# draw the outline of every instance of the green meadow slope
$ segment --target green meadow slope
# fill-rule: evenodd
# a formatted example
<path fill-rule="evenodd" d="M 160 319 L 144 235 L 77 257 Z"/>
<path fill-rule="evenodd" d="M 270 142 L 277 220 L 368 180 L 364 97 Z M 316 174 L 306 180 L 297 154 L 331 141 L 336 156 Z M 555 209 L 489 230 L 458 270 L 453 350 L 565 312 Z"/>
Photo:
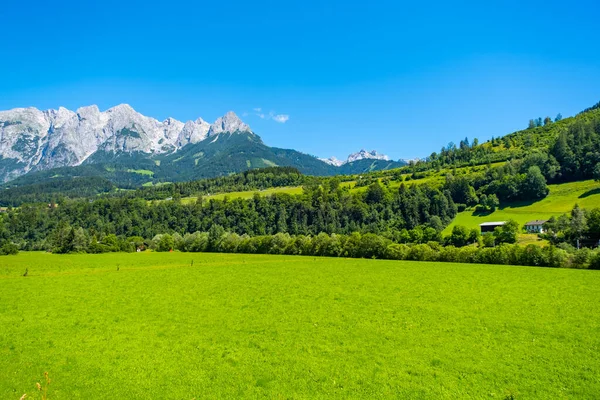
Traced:
<path fill-rule="evenodd" d="M 600 391 L 599 337 L 600 321 L 600 275 L 597 271 L 464 264 L 221 254 L 159 253 L 84 255 L 52 255 L 41 253 L 24 253 L 3 259 L 0 269 L 0 395 L 2 399 L 36 398 L 35 385 L 47 370 L 51 379 L 48 399 L 99 398 L 143 399 L 242 398 L 409 398 L 413 399 L 518 398 L 595 398 Z"/>
<path fill-rule="evenodd" d="M 293 187 L 280 187 L 272 188 L 261 190 L 247 191 L 243 191 L 223 193 L 214 194 L 202 196 L 204 201 L 211 200 L 222 200 L 226 197 L 230 199 L 240 198 L 243 199 L 248 199 L 252 198 L 256 194 L 263 196 L 267 196 L 272 195 L 276 193 L 284 193 L 294 195 L 302 193 L 302 186 L 295 186 Z M 182 203 L 189 203 L 197 201 L 198 197 L 190 197 L 182 198 Z"/>
<path fill-rule="evenodd" d="M 513 219 L 523 226 L 526 222 L 537 219 L 548 219 L 553 216 L 558 216 L 570 212 L 576 203 L 583 208 L 589 208 L 600 207 L 600 183 L 590 180 L 577 182 L 549 185 L 550 192 L 546 198 L 536 202 L 510 203 L 503 205 L 493 213 L 482 213 L 470 210 L 459 213 L 450 225 L 445 229 L 444 234 L 450 233 L 454 225 L 461 225 L 471 228 L 477 228 L 482 222 L 502 221 Z"/>

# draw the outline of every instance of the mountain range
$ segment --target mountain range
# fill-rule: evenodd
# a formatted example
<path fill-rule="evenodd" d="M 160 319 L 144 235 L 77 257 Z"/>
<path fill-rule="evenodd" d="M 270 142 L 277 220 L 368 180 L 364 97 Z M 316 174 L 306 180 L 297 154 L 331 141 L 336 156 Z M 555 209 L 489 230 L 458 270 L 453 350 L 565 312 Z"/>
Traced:
<path fill-rule="evenodd" d="M 33 175 L 32 179 L 44 179 L 50 176 L 102 176 L 113 181 L 134 185 L 152 182 L 187 180 L 224 175 L 249 169 L 271 166 L 294 166 L 305 174 L 320 175 L 351 174 L 403 166 L 405 161 L 392 161 L 386 156 L 373 151 L 362 150 L 349 156 L 343 163 L 333 157 L 325 160 L 293 150 L 268 147 L 234 112 L 229 112 L 211 124 L 200 118 L 185 123 L 171 118 L 161 121 L 142 115 L 125 103 L 102 112 L 94 105 L 71 111 L 65 108 L 42 111 L 35 108 L 19 108 L 0 112 L 0 181 L 6 182 L 24 175 Z"/>
<path fill-rule="evenodd" d="M 367 159 L 374 160 L 379 160 L 388 161 L 390 160 L 388 156 L 383 154 L 378 153 L 376 150 L 369 151 L 362 149 L 359 152 L 353 153 L 349 155 L 346 161 L 341 161 L 335 157 L 331 157 L 327 159 L 319 159 L 322 161 L 331 165 L 337 166 L 339 167 L 346 164 L 351 163 L 358 161 Z"/>

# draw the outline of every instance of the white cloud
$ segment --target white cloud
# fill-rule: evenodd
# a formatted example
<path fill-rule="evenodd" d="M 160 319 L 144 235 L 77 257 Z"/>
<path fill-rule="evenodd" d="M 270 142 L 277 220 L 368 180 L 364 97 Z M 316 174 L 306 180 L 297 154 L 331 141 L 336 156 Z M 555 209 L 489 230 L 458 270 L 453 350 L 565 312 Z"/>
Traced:
<path fill-rule="evenodd" d="M 276 115 L 273 115 L 272 118 L 275 121 L 280 123 L 284 123 L 288 121 L 289 119 L 289 115 L 285 114 L 280 114 Z"/>
<path fill-rule="evenodd" d="M 285 114 L 277 114 L 276 115 L 274 111 L 271 111 L 267 114 L 263 113 L 261 107 L 255 107 L 257 108 L 253 108 L 253 112 L 252 113 L 244 112 L 243 114 L 244 116 L 253 115 L 258 117 L 262 119 L 271 120 L 272 120 L 279 123 L 284 123 L 288 121 L 289 119 L 289 115 Z"/>

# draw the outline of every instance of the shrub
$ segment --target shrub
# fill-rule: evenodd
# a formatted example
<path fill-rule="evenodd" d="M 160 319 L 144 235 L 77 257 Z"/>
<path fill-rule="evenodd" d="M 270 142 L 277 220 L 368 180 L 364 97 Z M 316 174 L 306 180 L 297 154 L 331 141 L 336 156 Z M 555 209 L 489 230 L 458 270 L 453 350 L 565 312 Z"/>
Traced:
<path fill-rule="evenodd" d="M 380 236 L 371 233 L 367 233 L 361 237 L 360 244 L 360 250 L 359 250 L 361 257 L 370 258 L 383 258 L 387 247 L 391 242 L 391 241 Z"/>
<path fill-rule="evenodd" d="M 503 225 L 495 228 L 494 233 L 495 238 L 496 236 L 496 242 L 501 243 L 516 243 L 519 231 L 519 226 L 517 222 L 513 220 L 509 220 Z"/>
<path fill-rule="evenodd" d="M 490 232 L 488 232 L 482 235 L 482 245 L 485 247 L 494 247 L 495 245 L 495 239 L 494 235 Z"/>
<path fill-rule="evenodd" d="M 0 255 L 15 255 L 19 253 L 19 249 L 18 246 L 11 242 L 5 242 L 0 248 Z"/>
<path fill-rule="evenodd" d="M 572 267 L 577 268 L 584 268 L 588 267 L 588 264 L 590 260 L 591 252 L 590 250 L 586 248 L 581 248 L 583 249 L 580 249 L 574 253 L 572 259 L 571 258 Z"/>
<path fill-rule="evenodd" d="M 174 241 L 172 236 L 168 234 L 164 234 L 162 235 L 156 235 L 159 237 L 154 239 L 155 243 L 155 250 L 158 252 L 166 252 L 171 251 L 174 247 Z"/>
<path fill-rule="evenodd" d="M 426 244 L 417 244 L 410 247 L 408 254 L 408 259 L 418 261 L 436 261 L 438 257 L 438 253 L 436 252 L 430 247 Z"/>
<path fill-rule="evenodd" d="M 405 260 L 409 251 L 409 246 L 402 244 L 394 244 L 387 245 L 385 256 L 385 258 L 389 259 L 398 260 Z"/>
<path fill-rule="evenodd" d="M 592 255 L 590 259 L 590 263 L 589 268 L 591 269 L 600 270 L 600 249 L 597 249 Z"/>
<path fill-rule="evenodd" d="M 538 266 L 542 266 L 547 265 L 547 261 L 544 253 L 540 247 L 533 244 L 529 244 L 524 250 L 521 254 L 521 264 L 523 265 Z"/>
<path fill-rule="evenodd" d="M 552 267 L 562 267 L 567 265 L 568 255 L 566 251 L 552 246 L 547 246 L 543 248 L 543 250 L 547 262 L 547 266 Z"/>
<path fill-rule="evenodd" d="M 447 242 L 452 245 L 456 247 L 461 247 L 467 245 L 469 242 L 469 237 L 470 233 L 468 229 L 464 226 L 460 225 L 455 225 L 452 230 L 451 235 L 447 238 Z"/>

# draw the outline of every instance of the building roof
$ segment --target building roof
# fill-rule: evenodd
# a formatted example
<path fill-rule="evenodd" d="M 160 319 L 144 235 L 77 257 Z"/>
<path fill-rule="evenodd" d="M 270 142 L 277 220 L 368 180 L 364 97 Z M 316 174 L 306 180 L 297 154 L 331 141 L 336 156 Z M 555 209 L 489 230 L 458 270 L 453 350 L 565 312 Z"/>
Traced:
<path fill-rule="evenodd" d="M 507 222 L 505 221 L 501 221 L 497 222 L 485 222 L 480 224 L 479 226 L 492 226 L 503 225 Z"/>
<path fill-rule="evenodd" d="M 546 220 L 534 220 L 526 223 L 525 226 L 533 226 L 542 225 L 548 221 Z"/>

